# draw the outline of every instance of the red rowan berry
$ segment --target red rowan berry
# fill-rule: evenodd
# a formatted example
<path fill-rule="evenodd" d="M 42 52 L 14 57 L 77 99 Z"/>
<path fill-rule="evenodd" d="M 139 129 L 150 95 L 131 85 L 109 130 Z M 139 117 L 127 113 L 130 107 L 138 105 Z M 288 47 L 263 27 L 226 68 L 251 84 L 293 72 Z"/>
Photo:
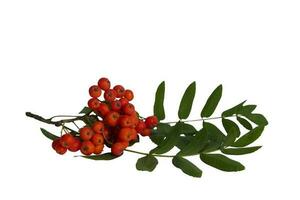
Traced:
<path fill-rule="evenodd" d="M 89 100 L 88 103 L 88 107 L 92 109 L 93 110 L 97 110 L 99 107 L 101 102 L 96 98 L 93 98 Z"/>
<path fill-rule="evenodd" d="M 127 128 L 134 126 L 133 125 L 132 117 L 127 115 L 124 115 L 120 117 L 119 121 L 119 125 L 124 128 L 124 127 L 128 127 Z"/>
<path fill-rule="evenodd" d="M 61 146 L 60 142 L 60 138 L 56 139 L 52 142 L 52 147 L 55 151 L 57 146 Z"/>
<path fill-rule="evenodd" d="M 104 122 L 105 120 L 105 122 L 108 126 L 112 126 L 113 127 L 117 125 L 120 115 L 119 113 L 114 111 L 110 111 L 105 117 Z"/>
<path fill-rule="evenodd" d="M 138 133 L 142 133 L 143 130 L 146 129 L 146 123 L 143 121 L 141 119 L 135 128 Z"/>
<path fill-rule="evenodd" d="M 123 107 L 129 103 L 129 102 L 126 98 L 122 98 L 119 100 L 121 103 L 122 108 Z"/>
<path fill-rule="evenodd" d="M 124 114 L 130 115 L 134 114 L 135 110 L 135 109 L 134 105 L 133 105 L 129 103 L 128 104 L 124 106 L 122 110 L 123 110 Z"/>
<path fill-rule="evenodd" d="M 91 97 L 96 98 L 100 97 L 101 95 L 101 89 L 96 85 L 94 85 L 89 88 L 89 93 Z"/>
<path fill-rule="evenodd" d="M 135 139 L 137 135 L 137 133 L 135 129 L 129 128 L 122 128 L 119 132 L 118 136 L 118 140 L 121 141 L 129 142 Z"/>
<path fill-rule="evenodd" d="M 100 103 L 98 110 L 100 114 L 102 117 L 106 116 L 106 114 L 108 114 L 110 110 L 107 104 L 103 103 Z"/>
<path fill-rule="evenodd" d="M 72 152 L 76 152 L 80 150 L 81 146 L 81 142 L 79 138 L 77 136 L 76 138 L 75 136 L 74 141 L 69 147 L 68 150 Z"/>
<path fill-rule="evenodd" d="M 96 145 L 94 149 L 94 152 L 93 153 L 97 155 L 101 154 L 104 148 L 104 144 L 98 144 L 100 145 Z"/>
<path fill-rule="evenodd" d="M 105 126 L 104 128 L 104 123 L 100 121 L 96 121 L 93 125 L 92 128 L 94 132 L 94 133 L 103 134 L 104 130 Z"/>
<path fill-rule="evenodd" d="M 80 149 L 82 153 L 83 154 L 88 156 L 92 154 L 93 152 L 94 154 L 95 146 L 91 141 L 84 141 L 83 143 L 82 141 L 81 149 Z"/>
<path fill-rule="evenodd" d="M 145 121 L 147 128 L 150 128 L 151 129 L 157 126 L 158 124 L 158 118 L 155 116 L 149 116 L 151 117 L 147 117 Z"/>
<path fill-rule="evenodd" d="M 92 141 L 94 145 L 104 144 L 104 138 L 102 134 L 94 134 L 91 140 Z"/>
<path fill-rule="evenodd" d="M 126 90 L 124 94 L 124 97 L 128 100 L 130 101 L 133 100 L 134 96 L 133 92 L 130 90 Z"/>
<path fill-rule="evenodd" d="M 111 102 L 111 109 L 114 111 L 119 111 L 121 109 L 122 105 L 120 101 L 118 100 Z"/>
<path fill-rule="evenodd" d="M 65 154 L 67 152 L 67 148 L 63 147 L 60 143 L 60 138 L 55 140 L 54 140 L 52 144 L 52 147 L 56 152 L 57 153 L 61 155 Z"/>
<path fill-rule="evenodd" d="M 116 91 L 118 99 L 119 98 L 120 98 L 124 96 L 125 92 L 125 90 L 123 86 L 121 85 L 116 85 L 113 89 Z"/>
<path fill-rule="evenodd" d="M 131 117 L 133 125 L 132 126 L 133 128 L 137 126 L 139 122 L 139 118 L 137 112 L 135 112 L 129 117 Z"/>
<path fill-rule="evenodd" d="M 111 148 L 111 153 L 116 156 L 119 156 L 123 154 L 123 152 L 128 146 L 129 145 L 128 142 L 118 142 L 114 144 L 113 144 Z"/>
<path fill-rule="evenodd" d="M 60 139 L 60 143 L 63 147 L 68 148 L 75 140 L 73 136 L 73 134 L 72 136 L 69 132 L 68 134 L 64 134 Z"/>
<path fill-rule="evenodd" d="M 101 78 L 100 80 L 99 78 L 98 85 L 101 89 L 105 91 L 109 89 L 110 89 L 110 84 L 111 86 L 109 79 L 105 78 Z"/>
<path fill-rule="evenodd" d="M 85 141 L 87 141 L 91 139 L 94 134 L 93 130 L 91 128 L 87 127 L 82 127 L 84 128 L 81 128 L 79 132 L 80 132 L 80 138 Z"/>
<path fill-rule="evenodd" d="M 145 137 L 146 136 L 151 136 L 152 132 L 152 129 L 147 128 L 143 130 L 140 134 Z"/>
<path fill-rule="evenodd" d="M 109 89 L 105 91 L 104 95 L 104 99 L 109 102 L 111 102 L 115 100 L 117 96 L 117 95 L 116 91 L 112 89 Z"/>

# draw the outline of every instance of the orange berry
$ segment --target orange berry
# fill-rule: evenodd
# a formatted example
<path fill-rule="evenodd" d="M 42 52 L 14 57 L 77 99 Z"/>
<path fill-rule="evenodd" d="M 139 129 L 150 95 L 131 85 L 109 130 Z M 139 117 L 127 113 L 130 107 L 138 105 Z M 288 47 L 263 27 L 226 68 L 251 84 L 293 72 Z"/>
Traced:
<path fill-rule="evenodd" d="M 93 125 L 92 128 L 94 132 L 94 133 L 103 134 L 104 130 L 105 126 L 104 128 L 104 123 L 100 121 L 96 121 Z"/>
<path fill-rule="evenodd" d="M 52 142 L 52 147 L 56 152 L 57 153 L 61 155 L 65 154 L 67 152 L 67 148 L 63 147 L 60 143 L 60 138 L 55 140 Z"/>
<path fill-rule="evenodd" d="M 68 150 L 72 152 L 76 152 L 80 150 L 81 146 L 81 142 L 79 138 L 77 136 L 76 138 L 75 136 L 74 141 L 69 147 Z"/>
<path fill-rule="evenodd" d="M 144 121 L 140 120 L 136 127 L 135 128 L 138 133 L 142 133 L 143 130 L 146 129 L 146 125 Z"/>
<path fill-rule="evenodd" d="M 111 108 L 113 111 L 117 111 L 121 110 L 122 105 L 120 101 L 118 100 L 111 102 Z"/>
<path fill-rule="evenodd" d="M 100 103 L 99 108 L 98 106 L 98 110 L 100 114 L 102 117 L 106 116 L 106 114 L 108 114 L 110 110 L 107 104 L 103 103 Z"/>
<path fill-rule="evenodd" d="M 89 93 L 91 97 L 96 98 L 100 97 L 101 95 L 101 91 L 100 87 L 96 86 L 98 85 L 94 85 L 89 88 Z"/>
<path fill-rule="evenodd" d="M 116 85 L 113 89 L 116 91 L 118 99 L 119 98 L 120 98 L 124 96 L 125 92 L 125 90 L 123 86 L 121 85 Z"/>
<path fill-rule="evenodd" d="M 134 96 L 133 92 L 130 90 L 126 90 L 124 94 L 124 97 L 129 101 L 133 100 Z"/>
<path fill-rule="evenodd" d="M 123 110 L 124 114 L 130 115 L 134 114 L 135 110 L 134 104 L 133 106 L 131 103 L 128 103 L 128 104 L 124 106 L 122 110 Z"/>
<path fill-rule="evenodd" d="M 83 143 L 82 141 L 81 149 L 80 149 L 82 154 L 89 156 L 89 154 L 90 156 L 93 152 L 94 154 L 95 146 L 91 141 L 84 141 Z"/>
<path fill-rule="evenodd" d="M 101 154 L 104 148 L 104 144 L 98 144 L 100 145 L 96 145 L 94 149 L 94 152 L 92 153 L 99 155 L 97 154 Z"/>
<path fill-rule="evenodd" d="M 109 102 L 111 102 L 115 100 L 117 96 L 117 95 L 116 91 L 112 89 L 109 89 L 105 91 L 104 95 L 104 99 Z"/>
<path fill-rule="evenodd" d="M 99 107 L 101 102 L 96 98 L 93 98 L 89 100 L 88 103 L 88 107 L 92 109 L 93 110 L 98 110 Z"/>
<path fill-rule="evenodd" d="M 110 89 L 110 84 L 111 86 L 109 79 L 102 77 L 104 78 L 99 79 L 98 84 L 98 85 L 102 90 L 106 91 L 106 90 Z"/>
<path fill-rule="evenodd" d="M 122 98 L 119 100 L 121 103 L 122 108 L 123 107 L 129 103 L 129 102 L 126 98 Z"/>
<path fill-rule="evenodd" d="M 118 140 L 120 141 L 129 142 L 133 140 L 137 137 L 137 133 L 135 129 L 129 128 L 122 128 L 119 132 L 118 136 Z"/>
<path fill-rule="evenodd" d="M 102 134 L 94 134 L 91 140 L 92 141 L 94 145 L 104 144 L 104 138 Z"/>
<path fill-rule="evenodd" d="M 61 138 L 60 140 L 60 144 L 64 147 L 67 148 L 75 141 L 73 135 L 72 136 L 69 132 L 68 134 L 64 134 Z"/>
<path fill-rule="evenodd" d="M 111 148 L 111 153 L 116 156 L 118 156 L 122 155 L 124 150 L 128 147 L 128 141 L 127 143 L 125 142 L 118 142 L 114 144 L 113 144 Z"/>
<path fill-rule="evenodd" d="M 152 129 L 147 128 L 143 130 L 140 134 L 145 137 L 146 136 L 151 136 L 152 132 Z"/>
<path fill-rule="evenodd" d="M 155 116 L 151 116 L 147 118 L 146 119 L 145 121 L 147 128 L 151 128 L 149 129 L 156 127 L 158 124 L 158 118 Z"/>
<path fill-rule="evenodd" d="M 81 128 L 79 132 L 80 132 L 80 138 L 85 141 L 87 141 L 91 139 L 94 134 L 93 130 L 91 128 L 87 127 L 82 127 L 84 128 Z"/>
<path fill-rule="evenodd" d="M 128 128 L 133 126 L 133 124 L 132 117 L 127 115 L 124 115 L 120 117 L 119 121 L 119 125 L 124 128 L 127 127 L 128 127 Z"/>
<path fill-rule="evenodd" d="M 120 115 L 118 112 L 112 111 L 110 112 L 106 115 L 106 116 L 104 120 L 107 125 L 110 126 L 114 127 L 115 126 L 119 123 L 118 122 Z"/>

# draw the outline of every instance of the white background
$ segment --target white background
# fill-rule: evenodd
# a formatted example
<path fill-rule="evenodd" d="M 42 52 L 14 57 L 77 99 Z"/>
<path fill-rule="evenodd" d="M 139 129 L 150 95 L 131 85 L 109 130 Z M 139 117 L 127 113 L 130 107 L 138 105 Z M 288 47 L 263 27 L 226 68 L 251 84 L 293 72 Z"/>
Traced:
<path fill-rule="evenodd" d="M 268 198 L 289 199 L 299 199 L 300 195 L 296 190 L 299 183 L 299 94 L 300 34 L 300 7 L 298 1 L 283 0 L 223 1 L 167 1 L 163 0 L 141 1 L 55 1 L 9 1 L 1 0 L 0 5 L 0 45 L 1 137 L 0 180 L 1 186 L 0 199 L 179 199 L 264 199 Z M 261 150 L 253 154 L 233 158 L 246 165 L 246 170 L 238 173 L 225 173 L 205 165 L 196 157 L 192 159 L 203 171 L 203 177 L 199 179 L 188 177 L 173 167 L 169 159 L 162 159 L 153 173 L 135 171 L 135 162 L 139 155 L 127 153 L 121 158 L 110 162 L 92 161 L 75 158 L 70 154 L 59 156 L 52 151 L 50 142 L 39 131 L 39 127 L 44 127 L 59 134 L 59 130 L 25 117 L 25 111 L 32 111 L 47 117 L 58 114 L 75 114 L 85 105 L 88 98 L 87 88 L 102 76 L 108 76 L 114 84 L 120 83 L 135 91 L 136 96 L 134 103 L 142 115 L 151 115 L 155 90 L 160 81 L 165 80 L 167 85 L 166 106 L 168 120 L 176 120 L 177 107 L 184 89 L 193 80 L 197 81 L 197 94 L 191 118 L 198 118 L 201 109 L 211 91 L 221 82 L 224 87 L 223 98 L 215 115 L 216 117 L 225 109 L 247 99 L 249 103 L 259 104 L 258 111 L 266 115 L 270 123 L 263 135 L 255 144 L 264 146 Z M 146 151 L 152 147 L 149 140 L 145 139 L 134 148 Z"/>

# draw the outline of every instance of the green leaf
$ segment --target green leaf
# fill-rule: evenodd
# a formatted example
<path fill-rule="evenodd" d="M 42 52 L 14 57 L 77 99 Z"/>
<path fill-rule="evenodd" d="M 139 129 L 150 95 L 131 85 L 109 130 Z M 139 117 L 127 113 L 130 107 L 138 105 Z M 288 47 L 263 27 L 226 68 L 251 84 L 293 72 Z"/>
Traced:
<path fill-rule="evenodd" d="M 222 115 L 223 117 L 227 117 L 231 116 L 235 114 L 239 114 L 237 113 L 242 109 L 243 105 L 246 101 L 243 101 L 243 102 L 223 112 Z"/>
<path fill-rule="evenodd" d="M 83 122 L 87 125 L 91 127 L 92 127 L 93 124 L 97 121 L 98 121 L 98 119 L 96 115 L 89 115 L 87 116 L 86 116 L 83 118 Z"/>
<path fill-rule="evenodd" d="M 180 129 L 181 122 L 177 122 L 175 126 L 172 127 L 170 133 L 167 135 L 166 136 L 165 140 L 160 143 L 157 147 L 150 151 L 150 154 L 163 154 L 169 151 L 176 145 L 180 135 L 179 129 Z"/>
<path fill-rule="evenodd" d="M 230 120 L 223 118 L 222 121 L 223 126 L 227 133 L 227 135 L 226 137 L 223 145 L 225 146 L 229 146 L 229 145 L 233 144 L 236 139 L 236 138 L 240 136 L 240 130 L 237 124 L 234 122 Z"/>
<path fill-rule="evenodd" d="M 182 172 L 183 172 L 188 175 L 194 177 L 200 177 L 202 176 L 202 172 L 198 167 L 188 160 L 184 158 L 177 156 L 175 156 L 172 160 L 173 165 L 178 168 L 182 170 Z"/>
<path fill-rule="evenodd" d="M 136 167 L 137 170 L 143 171 L 147 171 L 152 172 L 154 170 L 158 163 L 158 160 L 152 155 L 148 155 L 146 156 L 141 158 L 137 160 Z"/>
<path fill-rule="evenodd" d="M 207 143 L 207 139 L 208 137 L 207 132 L 203 129 L 202 129 L 198 132 L 197 132 L 195 136 L 192 136 L 192 137 L 186 146 L 182 148 L 180 152 L 176 155 L 181 156 L 187 156 L 199 154 L 200 151 L 204 148 Z"/>
<path fill-rule="evenodd" d="M 181 123 L 180 128 L 180 134 L 183 134 L 189 136 L 194 135 L 197 131 L 195 127 L 190 124 L 185 123 Z"/>
<path fill-rule="evenodd" d="M 180 106 L 179 108 L 178 115 L 179 119 L 184 119 L 188 118 L 189 114 L 190 114 L 193 103 L 194 97 L 195 97 L 196 87 L 196 83 L 194 82 L 190 84 L 186 90 L 181 100 Z"/>
<path fill-rule="evenodd" d="M 238 114 L 244 115 L 252 113 L 256 108 L 258 106 L 254 105 L 245 105 L 247 106 L 243 106 L 238 112 Z"/>
<path fill-rule="evenodd" d="M 203 122 L 203 129 L 207 132 L 208 138 L 208 142 L 206 146 L 202 151 L 203 152 L 209 152 L 217 150 L 221 147 L 225 139 L 225 135 L 214 125 L 210 123 L 206 122 Z"/>
<path fill-rule="evenodd" d="M 154 114 L 159 120 L 160 121 L 164 119 L 165 119 L 164 103 L 165 89 L 165 82 L 163 81 L 158 87 L 156 93 L 154 107 Z"/>
<path fill-rule="evenodd" d="M 267 120 L 263 115 L 259 114 L 254 114 L 255 113 L 251 114 L 248 114 L 244 116 L 254 123 L 260 126 L 264 126 L 268 125 L 268 121 Z"/>
<path fill-rule="evenodd" d="M 258 139 L 261 135 L 264 129 L 264 126 L 259 126 L 250 131 L 246 134 L 244 135 L 240 138 L 232 145 L 230 146 L 239 147 L 244 147 L 252 143 Z"/>
<path fill-rule="evenodd" d="M 204 117 L 210 117 L 212 115 L 216 108 L 221 98 L 222 94 L 222 85 L 219 85 L 213 92 L 209 97 L 205 105 L 202 110 L 201 115 L 202 119 Z"/>
<path fill-rule="evenodd" d="M 48 139 L 53 140 L 59 139 L 59 137 L 53 134 L 42 128 L 40 128 L 40 129 L 44 136 L 46 136 Z"/>
<path fill-rule="evenodd" d="M 241 117 L 237 117 L 237 121 L 245 128 L 249 130 L 252 130 L 253 128 L 251 124 L 252 123 L 250 123 L 245 119 Z"/>
<path fill-rule="evenodd" d="M 228 172 L 241 171 L 245 169 L 245 168 L 242 164 L 223 155 L 219 154 L 200 154 L 200 159 L 205 163 L 217 169 Z"/>
<path fill-rule="evenodd" d="M 88 114 L 92 112 L 93 110 L 88 107 L 84 107 L 80 112 L 79 114 Z"/>
<path fill-rule="evenodd" d="M 116 156 L 110 153 L 107 153 L 99 155 L 85 156 L 80 156 L 87 159 L 96 160 L 112 160 L 117 158 L 120 156 Z"/>
<path fill-rule="evenodd" d="M 231 148 L 221 149 L 222 153 L 230 155 L 240 155 L 249 154 L 254 152 L 260 149 L 262 147 L 260 146 L 254 146 L 254 147 L 238 148 Z"/>
<path fill-rule="evenodd" d="M 180 149 L 181 150 L 187 146 L 190 142 L 191 141 L 193 136 L 180 136 L 178 139 L 177 144 L 176 142 L 176 147 Z"/>
<path fill-rule="evenodd" d="M 171 130 L 171 126 L 168 124 L 163 123 L 159 123 L 157 127 L 157 130 L 153 130 L 151 135 L 150 138 L 152 142 L 158 145 L 162 142 L 163 142 L 166 136 L 167 135 L 169 134 Z"/>

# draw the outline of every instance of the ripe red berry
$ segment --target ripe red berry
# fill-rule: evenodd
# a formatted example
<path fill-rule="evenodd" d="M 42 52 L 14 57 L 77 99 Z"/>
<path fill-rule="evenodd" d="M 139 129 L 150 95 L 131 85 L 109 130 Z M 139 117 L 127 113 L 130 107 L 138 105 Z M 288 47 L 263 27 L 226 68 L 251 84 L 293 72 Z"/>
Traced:
<path fill-rule="evenodd" d="M 104 144 L 104 138 L 102 134 L 94 134 L 91 140 L 92 141 L 94 145 Z"/>
<path fill-rule="evenodd" d="M 73 136 L 74 135 L 72 135 L 69 133 L 64 135 L 60 138 L 60 142 L 61 146 L 66 147 L 64 148 L 69 148 L 70 145 L 71 147 L 71 145 L 75 140 Z"/>
<path fill-rule="evenodd" d="M 117 96 L 117 95 L 116 91 L 112 89 L 109 89 L 105 91 L 104 95 L 104 99 L 109 102 L 111 102 L 115 100 Z"/>
<path fill-rule="evenodd" d="M 118 137 L 118 141 L 120 141 L 129 142 L 133 140 L 137 137 L 137 133 L 135 129 L 129 128 L 122 128 L 119 132 Z"/>
<path fill-rule="evenodd" d="M 139 121 L 139 118 L 137 112 L 135 112 L 129 117 L 131 117 L 132 123 L 133 123 L 132 128 L 134 128 L 138 125 Z"/>
<path fill-rule="evenodd" d="M 104 148 L 104 144 L 98 144 L 100 145 L 96 145 L 94 149 L 94 152 L 93 153 L 97 155 L 101 154 Z"/>
<path fill-rule="evenodd" d="M 54 140 L 52 144 L 52 147 L 56 152 L 57 153 L 61 155 L 65 154 L 67 152 L 67 148 L 63 147 L 60 143 L 60 138 L 55 140 Z"/>
<path fill-rule="evenodd" d="M 81 146 L 81 142 L 79 138 L 77 136 L 76 138 L 75 136 L 74 141 L 69 147 L 68 150 L 72 152 L 76 152 L 80 150 Z"/>
<path fill-rule="evenodd" d="M 101 95 L 101 91 L 100 87 L 96 86 L 98 85 L 94 85 L 89 88 L 89 93 L 91 97 L 96 98 L 100 97 Z"/>
<path fill-rule="evenodd" d="M 100 121 L 96 121 L 93 125 L 92 128 L 94 132 L 94 133 L 103 134 L 104 132 L 105 126 L 104 128 L 104 123 Z"/>
<path fill-rule="evenodd" d="M 140 134 L 145 137 L 146 136 L 151 136 L 152 132 L 152 129 L 147 128 L 143 130 Z"/>
<path fill-rule="evenodd" d="M 132 117 L 127 115 L 124 115 L 120 117 L 119 121 L 119 125 L 124 128 L 126 127 L 128 128 L 133 126 L 133 124 Z"/>
<path fill-rule="evenodd" d="M 122 98 L 119 100 L 121 103 L 122 108 L 123 107 L 129 103 L 129 102 L 126 98 Z"/>
<path fill-rule="evenodd" d="M 128 104 L 124 106 L 122 110 L 123 110 L 124 114 L 130 115 L 134 114 L 135 110 L 135 109 L 134 105 L 133 105 L 129 103 Z"/>
<path fill-rule="evenodd" d="M 119 111 L 121 109 L 122 105 L 120 101 L 118 100 L 111 102 L 111 109 L 114 111 Z"/>
<path fill-rule="evenodd" d="M 105 78 L 101 78 L 100 80 L 99 78 L 98 85 L 101 89 L 105 91 L 109 89 L 110 89 L 110 84 L 111 86 L 109 79 Z"/>
<path fill-rule="evenodd" d="M 80 149 L 82 153 L 82 154 L 87 155 L 87 156 L 92 154 L 93 153 L 95 149 L 95 145 L 90 141 L 84 141 L 81 146 L 81 149 Z"/>
<path fill-rule="evenodd" d="M 158 118 L 155 116 L 151 116 L 147 118 L 146 118 L 145 122 L 148 129 L 149 128 L 151 129 L 157 126 L 158 124 Z"/>
<path fill-rule="evenodd" d="M 107 125 L 110 126 L 114 127 L 115 126 L 119 123 L 118 122 L 120 115 L 118 112 L 112 111 L 110 112 L 106 115 L 106 116 L 104 120 Z"/>
<path fill-rule="evenodd" d="M 125 90 L 123 86 L 121 85 L 116 85 L 113 89 L 116 91 L 118 99 L 119 98 L 120 98 L 124 96 L 125 92 Z"/>
<path fill-rule="evenodd" d="M 94 134 L 93 130 L 91 128 L 87 127 L 82 127 L 84 128 L 81 128 L 79 132 L 80 132 L 80 138 L 85 141 L 87 141 L 91 139 Z"/>
<path fill-rule="evenodd" d="M 133 100 L 134 96 L 133 92 L 130 90 L 126 90 L 124 94 L 124 97 L 128 100 L 130 101 Z"/>
<path fill-rule="evenodd" d="M 143 121 L 141 119 L 135 128 L 138 133 L 142 133 L 143 130 L 146 129 L 146 123 Z"/>
<path fill-rule="evenodd" d="M 108 114 L 110 110 L 107 104 L 103 103 L 100 103 L 98 110 L 98 111 L 102 117 L 106 116 L 106 114 Z"/>
<path fill-rule="evenodd" d="M 89 100 L 88 103 L 88 107 L 92 109 L 93 110 L 98 110 L 99 107 L 101 102 L 96 98 L 93 98 Z"/>
<path fill-rule="evenodd" d="M 114 144 L 113 144 L 111 148 L 111 153 L 116 156 L 119 156 L 123 154 L 123 152 L 128 146 L 129 145 L 127 141 L 127 143 L 125 142 L 118 142 Z"/>

